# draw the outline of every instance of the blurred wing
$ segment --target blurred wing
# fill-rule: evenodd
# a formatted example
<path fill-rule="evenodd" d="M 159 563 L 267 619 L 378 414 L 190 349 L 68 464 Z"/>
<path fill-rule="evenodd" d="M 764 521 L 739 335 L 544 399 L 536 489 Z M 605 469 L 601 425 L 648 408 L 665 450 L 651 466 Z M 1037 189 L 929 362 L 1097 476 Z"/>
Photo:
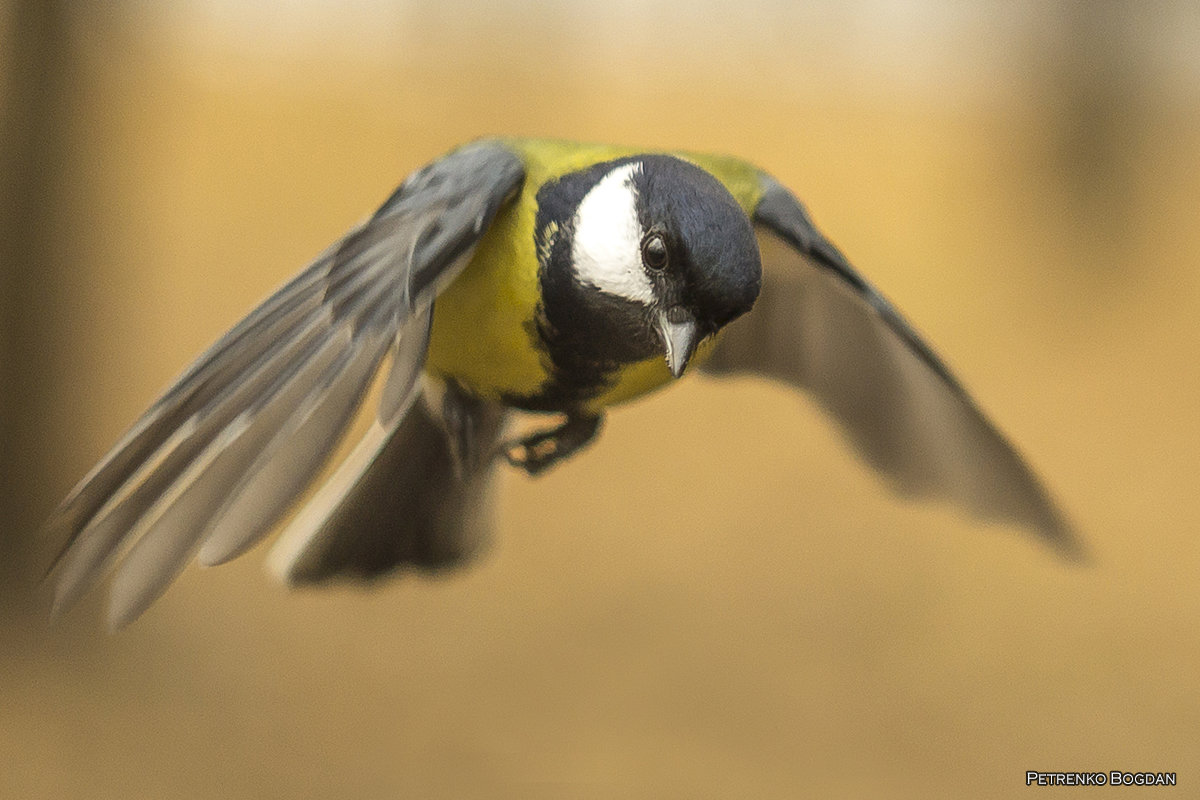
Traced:
<path fill-rule="evenodd" d="M 89 588 L 124 549 L 129 549 L 114 579 L 110 609 L 111 624 L 123 625 L 141 613 L 167 586 L 199 548 L 204 561 L 215 564 L 239 554 L 265 535 L 315 476 L 343 434 L 389 349 L 393 360 L 379 408 L 380 422 L 395 427 L 403 415 L 424 362 L 434 294 L 455 276 L 505 200 L 518 188 L 524 176 L 520 159 L 498 144 L 480 141 L 457 150 L 410 176 L 371 218 L 343 238 L 220 339 L 179 378 L 57 509 L 47 527 L 67 542 L 56 564 L 55 609 L 63 609 Z"/>
<path fill-rule="evenodd" d="M 862 456 L 902 494 L 952 502 L 983 518 L 1010 521 L 1032 529 L 1069 554 L 1079 550 L 1067 523 L 1035 475 L 997 429 L 984 416 L 946 367 L 886 299 L 877 292 L 815 228 L 801 205 L 787 189 L 764 176 L 765 193 L 754 215 L 764 267 L 763 287 L 753 311 L 730 325 L 704 369 L 719 373 L 747 371 L 784 381 L 808 392 L 837 421 Z"/>

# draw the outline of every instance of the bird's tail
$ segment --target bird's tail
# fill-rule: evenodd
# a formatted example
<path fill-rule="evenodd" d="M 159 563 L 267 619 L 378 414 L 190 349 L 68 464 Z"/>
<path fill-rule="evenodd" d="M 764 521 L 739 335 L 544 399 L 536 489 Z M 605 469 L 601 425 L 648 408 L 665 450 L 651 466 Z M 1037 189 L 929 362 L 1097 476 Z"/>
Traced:
<path fill-rule="evenodd" d="M 296 516 L 271 552 L 271 569 L 290 585 L 316 584 L 336 579 L 375 580 L 408 566 L 431 571 L 454 566 L 472 558 L 489 538 L 491 523 L 491 490 L 493 471 L 491 456 L 503 428 L 504 410 L 495 406 L 479 407 L 468 445 L 479 456 L 464 463 L 453 454 L 445 428 L 422 394 L 392 431 L 377 421 L 346 461 Z"/>

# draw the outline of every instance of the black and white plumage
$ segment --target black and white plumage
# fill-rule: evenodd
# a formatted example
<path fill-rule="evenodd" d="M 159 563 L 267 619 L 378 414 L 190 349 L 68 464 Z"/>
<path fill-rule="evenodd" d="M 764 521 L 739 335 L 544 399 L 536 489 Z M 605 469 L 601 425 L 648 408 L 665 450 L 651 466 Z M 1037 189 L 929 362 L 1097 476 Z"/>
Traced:
<path fill-rule="evenodd" d="M 354 417 L 382 364 L 390 363 L 370 431 L 288 526 L 272 557 L 277 572 L 293 583 L 377 577 L 405 564 L 433 569 L 472 555 L 487 528 L 487 503 L 498 454 L 532 475 L 568 457 L 597 436 L 605 410 L 681 376 L 694 352 L 709 372 L 762 374 L 809 392 L 833 416 L 868 463 L 905 495 L 949 501 L 980 517 L 1022 524 L 1070 554 L 1079 552 L 1072 531 L 1030 469 L 908 323 L 817 230 L 792 193 L 747 163 L 723 157 L 659 153 L 559 142 L 513 139 L 480 141 L 454 151 L 412 175 L 377 211 L 218 341 L 158 400 L 56 510 L 47 527 L 65 543 L 55 568 L 55 608 L 70 606 L 116 563 L 109 622 L 120 626 L 143 612 L 194 556 L 211 565 L 236 557 L 267 535 L 318 473 Z M 512 410 L 562 413 L 563 424 L 510 442 L 503 439 L 506 416 Z"/>

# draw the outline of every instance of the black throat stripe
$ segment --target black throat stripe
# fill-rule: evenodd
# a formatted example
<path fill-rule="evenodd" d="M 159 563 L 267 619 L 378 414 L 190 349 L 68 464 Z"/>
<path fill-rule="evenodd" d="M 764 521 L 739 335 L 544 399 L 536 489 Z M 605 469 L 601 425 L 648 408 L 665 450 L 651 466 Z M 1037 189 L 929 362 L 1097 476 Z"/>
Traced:
<path fill-rule="evenodd" d="M 538 258 L 540 297 L 536 315 L 528 324 L 530 338 L 544 354 L 550 377 L 533 396 L 505 399 L 519 407 L 539 411 L 560 411 L 580 407 L 609 389 L 619 376 L 620 367 L 652 356 L 658 343 L 653 337 L 646 310 L 637 304 L 579 283 L 571 264 L 575 214 L 582 200 L 601 178 L 620 166 L 640 159 L 633 157 L 601 163 L 546 183 L 538 190 L 534 242 Z"/>

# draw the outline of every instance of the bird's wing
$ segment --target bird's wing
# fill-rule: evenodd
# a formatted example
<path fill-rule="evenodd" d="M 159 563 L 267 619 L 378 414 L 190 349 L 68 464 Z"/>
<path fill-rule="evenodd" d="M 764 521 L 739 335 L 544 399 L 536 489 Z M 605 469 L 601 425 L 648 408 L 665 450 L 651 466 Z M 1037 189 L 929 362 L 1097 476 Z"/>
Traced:
<path fill-rule="evenodd" d="M 898 312 L 816 229 L 801 204 L 785 187 L 763 175 L 764 194 L 754 214 L 764 268 L 762 291 L 752 311 L 730 325 L 704 367 L 715 373 L 747 372 L 761 374 L 807 391 L 835 419 L 861 455 L 902 495 L 950 501 L 985 519 L 1014 522 L 1034 530 L 1067 553 L 1078 554 L 1078 545 L 1067 522 L 1035 475 L 1001 433 L 986 418 L 945 365 Z"/>
<path fill-rule="evenodd" d="M 134 619 L 164 590 L 198 549 L 204 561 L 215 564 L 239 554 L 267 533 L 321 468 L 348 425 L 390 348 L 392 365 L 381 396 L 378 418 L 383 425 L 396 427 L 407 408 L 424 361 L 434 295 L 455 276 L 502 205 L 519 188 L 525 173 L 519 158 L 498 143 L 482 141 L 460 148 L 410 176 L 372 217 L 345 236 L 215 343 L 167 390 L 57 509 L 46 527 L 67 542 L 55 565 L 55 607 L 60 610 L 78 598 L 124 553 L 113 581 L 109 618 L 115 627 Z"/>

